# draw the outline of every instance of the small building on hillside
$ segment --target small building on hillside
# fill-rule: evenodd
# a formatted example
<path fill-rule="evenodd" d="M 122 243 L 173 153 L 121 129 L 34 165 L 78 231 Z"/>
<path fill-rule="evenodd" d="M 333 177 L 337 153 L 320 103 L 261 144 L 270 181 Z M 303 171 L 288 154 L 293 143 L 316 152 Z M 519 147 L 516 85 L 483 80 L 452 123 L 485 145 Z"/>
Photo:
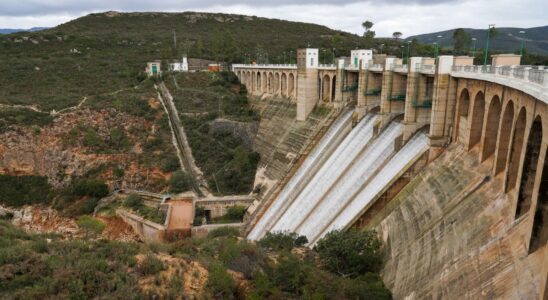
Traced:
<path fill-rule="evenodd" d="M 186 56 L 183 56 L 181 60 L 174 61 L 169 64 L 169 70 L 175 72 L 188 72 L 189 70 L 189 66 L 188 61 Z"/>
<path fill-rule="evenodd" d="M 155 60 L 157 61 L 148 62 L 145 71 L 146 72 L 148 76 L 157 76 L 161 75 L 161 61 L 159 60 Z"/>

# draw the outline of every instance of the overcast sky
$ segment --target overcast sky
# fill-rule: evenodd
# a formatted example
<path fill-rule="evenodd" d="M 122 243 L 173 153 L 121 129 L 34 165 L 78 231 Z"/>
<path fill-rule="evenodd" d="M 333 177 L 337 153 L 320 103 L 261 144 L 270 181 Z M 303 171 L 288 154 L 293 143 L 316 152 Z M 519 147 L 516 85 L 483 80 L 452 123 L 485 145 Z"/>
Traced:
<path fill-rule="evenodd" d="M 548 25 L 548 0 L 370 0 L 366 1 L 350 0 L 346 1 L 334 0 L 155 0 L 0 0 L 0 28 L 27 28 L 39 26 L 54 26 L 89 13 L 112 10 L 128 12 L 135 11 L 199 11 L 233 13 L 314 23 L 325 25 L 329 27 L 355 33 L 362 33 L 361 23 L 365 20 L 372 20 L 375 24 L 374 29 L 378 36 L 389 36 L 395 31 L 400 31 L 406 36 L 437 31 L 459 27 L 486 28 L 488 24 L 495 24 L 499 27 L 530 27 Z"/>

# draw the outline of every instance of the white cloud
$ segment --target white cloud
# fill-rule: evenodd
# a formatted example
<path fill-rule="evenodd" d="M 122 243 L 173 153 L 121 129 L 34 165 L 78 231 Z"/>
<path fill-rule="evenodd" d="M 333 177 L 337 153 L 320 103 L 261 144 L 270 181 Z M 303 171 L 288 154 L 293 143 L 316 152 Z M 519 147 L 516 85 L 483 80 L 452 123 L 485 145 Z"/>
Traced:
<path fill-rule="evenodd" d="M 314 23 L 325 25 L 331 28 L 357 33 L 362 33 L 361 23 L 368 19 L 375 23 L 374 29 L 378 36 L 390 36 L 393 31 L 401 31 L 406 36 L 461 27 L 484 28 L 493 23 L 500 27 L 529 27 L 546 25 L 546 17 L 545 13 L 548 9 L 548 3 L 544 0 L 499 0 L 494 3 L 490 0 L 443 1 L 429 0 L 402 1 L 375 0 L 365 1 L 350 0 L 342 2 L 337 0 L 283 0 L 274 5 L 269 1 L 238 0 L 229 2 L 238 4 L 223 5 L 227 0 L 167 0 L 160 3 L 142 0 L 127 1 L 121 0 L 105 0 L 87 1 L 83 5 L 81 1 L 63 0 L 49 1 L 33 0 L 21 0 L 8 4 L 0 4 L 0 27 L 18 27 L 25 28 L 37 26 L 54 26 L 87 13 L 110 10 L 129 11 L 182 11 L 186 10 L 233 13 Z"/>

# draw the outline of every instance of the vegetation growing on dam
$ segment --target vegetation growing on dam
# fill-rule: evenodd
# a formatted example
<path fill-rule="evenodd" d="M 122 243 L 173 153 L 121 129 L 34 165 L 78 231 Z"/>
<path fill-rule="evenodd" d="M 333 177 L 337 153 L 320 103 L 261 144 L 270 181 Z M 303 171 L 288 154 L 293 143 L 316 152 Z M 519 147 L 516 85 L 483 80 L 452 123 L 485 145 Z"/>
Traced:
<path fill-rule="evenodd" d="M 149 245 L 102 240 L 63 239 L 59 236 L 48 234 L 28 234 L 4 221 L 0 221 L 0 288 L 3 297 L 14 298 L 66 297 L 73 298 L 119 298 L 130 299 L 146 297 L 157 297 L 171 299 L 181 295 L 188 296 L 190 282 L 198 286 L 197 297 L 220 299 L 290 299 L 303 298 L 312 299 L 391 299 L 390 293 L 384 286 L 378 274 L 364 272 L 358 276 L 342 277 L 323 268 L 323 258 L 314 251 L 301 248 L 275 246 L 276 242 L 285 243 L 289 237 L 282 234 L 270 241 L 271 247 L 264 247 L 239 239 L 234 229 L 222 228 L 212 232 L 207 238 L 184 240 L 162 245 L 153 243 Z M 81 218 L 78 223 L 87 228 L 91 237 L 105 227 L 92 218 Z M 339 233 L 344 241 L 345 234 Z M 375 255 L 371 251 L 366 255 Z"/>

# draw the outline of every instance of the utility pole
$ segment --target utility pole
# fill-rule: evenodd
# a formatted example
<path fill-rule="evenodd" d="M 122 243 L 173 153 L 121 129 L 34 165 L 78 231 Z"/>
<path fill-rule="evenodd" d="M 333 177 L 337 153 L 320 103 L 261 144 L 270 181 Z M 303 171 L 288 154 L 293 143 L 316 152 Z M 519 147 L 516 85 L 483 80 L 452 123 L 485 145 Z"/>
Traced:
<path fill-rule="evenodd" d="M 473 50 L 472 55 L 475 59 L 476 44 L 477 39 L 476 38 L 472 38 L 473 44 Z"/>
<path fill-rule="evenodd" d="M 408 41 L 407 44 L 407 55 L 406 64 L 410 63 L 409 62 L 410 54 L 410 47 L 411 41 Z"/>
<path fill-rule="evenodd" d="M 486 47 L 484 53 L 484 59 L 483 66 L 485 67 L 487 64 L 488 53 L 489 49 L 490 33 L 491 29 L 495 27 L 495 24 L 490 24 L 489 23 L 487 32 Z"/>
<path fill-rule="evenodd" d="M 520 55 L 521 56 L 523 57 L 524 43 L 524 37 L 525 31 L 521 30 L 523 31 L 519 31 L 519 33 L 521 36 L 521 40 Z"/>

